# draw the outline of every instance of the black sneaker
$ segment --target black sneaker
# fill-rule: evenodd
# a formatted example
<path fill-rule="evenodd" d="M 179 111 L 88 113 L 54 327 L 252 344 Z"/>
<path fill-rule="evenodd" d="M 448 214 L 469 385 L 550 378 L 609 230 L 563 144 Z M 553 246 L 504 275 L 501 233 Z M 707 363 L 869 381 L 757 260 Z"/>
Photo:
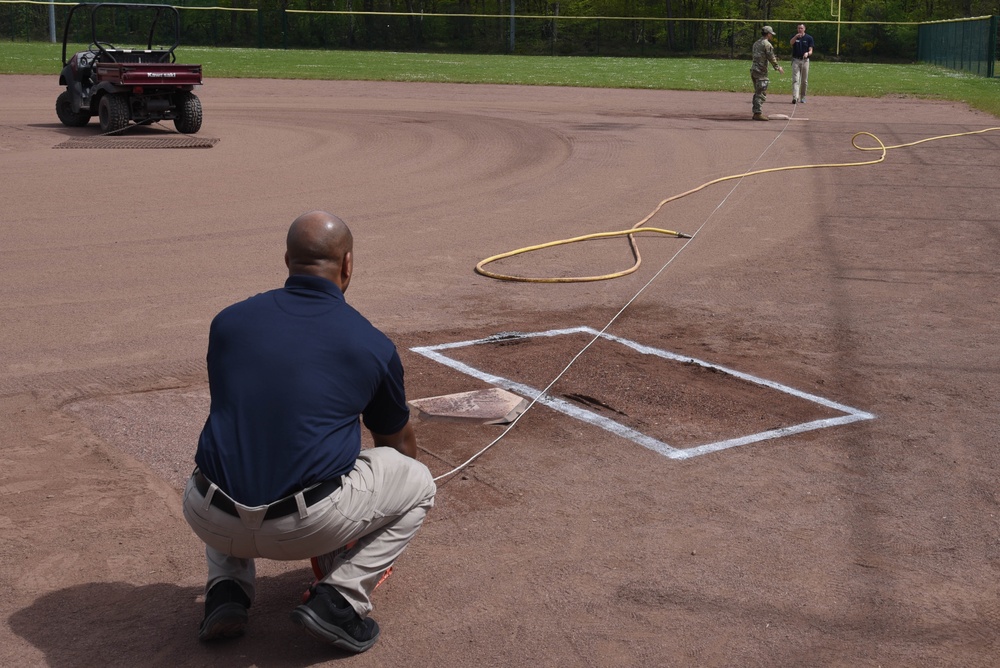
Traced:
<path fill-rule="evenodd" d="M 249 598 L 238 583 L 234 580 L 226 579 L 215 584 L 206 595 L 205 606 L 205 616 L 199 630 L 199 641 L 209 641 L 224 638 L 231 638 L 243 636 L 248 620 L 248 609 L 251 603 Z"/>
<path fill-rule="evenodd" d="M 378 625 L 373 619 L 360 617 L 344 597 L 333 586 L 326 584 L 317 584 L 310 588 L 308 601 L 294 609 L 291 614 L 292 620 L 303 627 L 305 631 L 317 639 L 329 643 L 342 650 L 357 653 L 364 652 L 376 642 L 380 632 Z"/>

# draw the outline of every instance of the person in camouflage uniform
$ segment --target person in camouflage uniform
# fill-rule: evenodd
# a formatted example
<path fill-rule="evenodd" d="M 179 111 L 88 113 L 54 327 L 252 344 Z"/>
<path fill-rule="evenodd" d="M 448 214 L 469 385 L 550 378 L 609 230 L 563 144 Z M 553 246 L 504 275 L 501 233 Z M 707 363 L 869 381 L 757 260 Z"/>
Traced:
<path fill-rule="evenodd" d="M 773 29 L 769 26 L 764 26 L 761 30 L 761 38 L 754 43 L 752 49 L 752 59 L 751 76 L 754 86 L 754 93 L 752 101 L 753 120 L 766 121 L 770 119 L 762 113 L 762 106 L 766 99 L 767 88 L 769 83 L 768 74 L 768 62 L 780 73 L 783 73 L 783 68 L 779 65 L 774 52 L 774 48 L 770 41 L 771 37 L 775 34 Z"/>

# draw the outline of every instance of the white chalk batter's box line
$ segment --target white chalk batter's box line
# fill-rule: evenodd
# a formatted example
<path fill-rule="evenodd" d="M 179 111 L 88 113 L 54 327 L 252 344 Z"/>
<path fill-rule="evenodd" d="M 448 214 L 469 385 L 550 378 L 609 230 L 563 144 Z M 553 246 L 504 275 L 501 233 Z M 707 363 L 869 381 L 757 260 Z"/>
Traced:
<path fill-rule="evenodd" d="M 490 384 L 519 394 L 574 418 L 599 427 L 672 459 L 682 460 L 735 447 L 810 431 L 874 419 L 875 415 L 785 385 L 694 358 L 679 355 L 595 330 L 589 327 L 583 326 L 535 333 L 502 333 L 479 339 L 412 348 L 411 351 Z M 485 372 L 448 357 L 439 351 L 509 340 L 561 336 L 570 334 L 587 334 L 618 343 L 644 354 L 654 355 L 665 359 L 704 367 L 844 413 L 841 417 L 821 419 L 688 448 L 676 448 L 606 417 L 582 408 L 561 399 L 547 395 L 539 397 L 541 391 L 518 382 Z"/>

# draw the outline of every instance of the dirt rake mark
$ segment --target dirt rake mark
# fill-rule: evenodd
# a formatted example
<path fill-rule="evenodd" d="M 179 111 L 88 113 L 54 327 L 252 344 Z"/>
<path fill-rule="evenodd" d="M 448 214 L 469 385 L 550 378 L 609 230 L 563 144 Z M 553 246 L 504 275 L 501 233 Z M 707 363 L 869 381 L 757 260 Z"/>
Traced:
<path fill-rule="evenodd" d="M 52 147 L 59 149 L 149 149 L 172 148 L 211 148 L 221 140 L 219 138 L 181 137 L 152 138 L 147 137 L 101 137 L 74 138 Z"/>
<path fill-rule="evenodd" d="M 566 398 L 591 407 L 598 408 L 602 408 L 608 410 L 624 417 L 628 417 L 628 414 L 611 406 L 604 402 L 589 395 L 577 393 L 566 393 L 562 395 Z"/>

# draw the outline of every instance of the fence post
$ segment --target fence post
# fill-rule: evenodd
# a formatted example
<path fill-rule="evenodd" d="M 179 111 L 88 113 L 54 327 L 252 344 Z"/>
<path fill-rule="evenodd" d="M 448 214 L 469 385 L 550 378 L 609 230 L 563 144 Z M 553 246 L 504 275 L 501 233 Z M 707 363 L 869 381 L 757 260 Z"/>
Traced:
<path fill-rule="evenodd" d="M 515 0 L 510 0 L 510 15 L 509 38 L 509 53 L 514 55 L 515 47 Z"/>
<path fill-rule="evenodd" d="M 988 41 L 987 52 L 987 77 L 992 78 L 995 74 L 995 64 L 997 57 L 996 48 L 998 29 L 998 22 L 1000 19 L 997 15 L 993 15 L 990 20 L 990 33 L 993 38 Z"/>
<path fill-rule="evenodd" d="M 551 31 L 550 40 L 551 48 L 550 52 L 553 57 L 555 54 L 555 46 L 558 28 L 559 4 L 558 0 L 555 4 L 554 13 L 551 26 Z"/>

